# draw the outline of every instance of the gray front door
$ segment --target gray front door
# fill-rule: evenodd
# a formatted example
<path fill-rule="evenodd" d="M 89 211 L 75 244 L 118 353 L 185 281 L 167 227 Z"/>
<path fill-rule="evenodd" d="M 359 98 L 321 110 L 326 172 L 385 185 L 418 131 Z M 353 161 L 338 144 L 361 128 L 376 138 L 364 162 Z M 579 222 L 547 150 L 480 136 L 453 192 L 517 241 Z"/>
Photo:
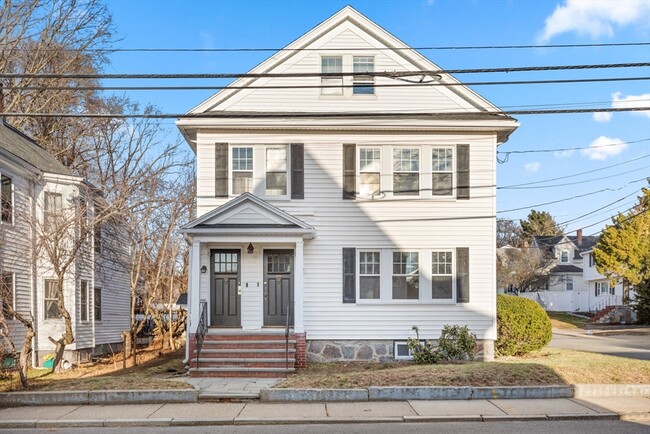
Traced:
<path fill-rule="evenodd" d="M 239 290 L 241 277 L 240 264 L 240 250 L 211 250 L 211 287 L 210 308 L 211 318 L 210 325 L 215 326 L 236 327 L 241 325 L 241 314 L 240 309 L 241 303 Z"/>
<path fill-rule="evenodd" d="M 293 326 L 293 266 L 294 254 L 293 250 L 265 250 L 263 255 L 264 259 L 264 326 L 282 326 L 286 325 L 287 317 L 287 313 L 291 307 L 289 322 Z"/>

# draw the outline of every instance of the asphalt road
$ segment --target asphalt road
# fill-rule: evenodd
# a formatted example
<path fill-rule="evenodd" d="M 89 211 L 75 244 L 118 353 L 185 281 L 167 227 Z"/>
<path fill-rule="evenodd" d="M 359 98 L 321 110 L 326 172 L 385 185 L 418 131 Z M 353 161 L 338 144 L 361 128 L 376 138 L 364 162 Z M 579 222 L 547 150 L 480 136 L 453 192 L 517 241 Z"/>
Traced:
<path fill-rule="evenodd" d="M 291 425 L 224 426 L 168 427 L 91 428 L 92 434 L 111 434 L 126 433 L 149 434 L 166 433 L 173 434 L 227 434 L 341 434 L 345 433 L 366 434 L 428 434 L 432 433 L 461 434 L 469 433 L 478 434 L 543 434 L 560 433 L 583 434 L 648 434 L 650 430 L 650 421 L 640 422 L 630 422 L 602 420 L 576 421 L 470 422 L 404 423 L 365 424 Z M 42 429 L 0 430 L 0 434 L 8 433 L 33 434 L 61 433 L 84 434 L 89 432 L 88 428 L 63 428 L 59 429 Z"/>
<path fill-rule="evenodd" d="M 577 350 L 605 354 L 645 360 L 650 360 L 650 334 L 619 334 L 607 336 L 593 335 L 574 335 L 561 330 L 554 330 L 553 338 L 549 346 L 556 348 Z"/>

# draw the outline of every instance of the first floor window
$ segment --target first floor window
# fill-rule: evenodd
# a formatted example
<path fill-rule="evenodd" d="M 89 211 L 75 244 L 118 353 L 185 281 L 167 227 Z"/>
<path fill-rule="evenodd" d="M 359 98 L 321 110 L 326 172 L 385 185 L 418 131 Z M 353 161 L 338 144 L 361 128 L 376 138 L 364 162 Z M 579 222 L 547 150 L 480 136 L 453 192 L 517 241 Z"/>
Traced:
<path fill-rule="evenodd" d="M 270 147 L 266 149 L 266 195 L 273 196 L 283 196 L 287 195 L 287 147 Z"/>
<path fill-rule="evenodd" d="M 8 317 L 13 315 L 14 307 L 15 293 L 14 274 L 9 272 L 2 272 L 0 275 L 0 297 L 2 308 L 1 314 Z"/>
<path fill-rule="evenodd" d="M 101 321 L 102 319 L 102 293 L 101 288 L 94 288 L 94 320 L 97 321 Z"/>
<path fill-rule="evenodd" d="M 343 80 L 342 76 L 323 76 L 321 79 L 321 95 L 343 95 Z M 321 59 L 321 72 L 324 73 L 338 74 L 342 73 L 342 56 L 323 56 Z"/>
<path fill-rule="evenodd" d="M 572 291 L 574 288 L 574 284 L 573 277 L 571 276 L 565 276 L 565 290 L 570 291 Z"/>
<path fill-rule="evenodd" d="M 606 281 L 602 282 L 596 282 L 595 285 L 595 294 L 596 296 L 605 295 L 609 294 L 610 290 L 609 283 Z M 612 293 L 613 295 L 613 290 Z"/>
<path fill-rule="evenodd" d="M 3 174 L 0 174 L 0 222 L 13 223 L 13 199 L 12 178 L 9 177 Z"/>
<path fill-rule="evenodd" d="M 432 299 L 453 299 L 453 266 L 452 262 L 453 254 L 449 251 L 432 251 Z"/>
<path fill-rule="evenodd" d="M 420 150 L 417 148 L 393 148 L 393 193 L 395 196 L 404 195 L 410 195 L 419 196 L 419 172 Z"/>
<path fill-rule="evenodd" d="M 232 147 L 232 195 L 239 195 L 246 192 L 251 192 L 253 188 L 253 147 Z"/>
<path fill-rule="evenodd" d="M 363 147 L 359 149 L 359 192 L 361 196 L 369 196 L 374 197 L 380 193 L 381 159 L 381 152 L 380 148 L 367 148 Z"/>
<path fill-rule="evenodd" d="M 419 252 L 393 252 L 393 262 L 392 291 L 393 299 L 397 300 L 404 299 L 419 299 Z"/>
<path fill-rule="evenodd" d="M 380 252 L 376 251 L 363 251 L 359 253 L 359 283 L 360 299 L 380 299 Z"/>
<path fill-rule="evenodd" d="M 47 279 L 44 283 L 44 319 L 51 319 L 60 317 L 60 313 L 58 308 L 57 285 L 57 280 L 51 279 Z"/>
<path fill-rule="evenodd" d="M 89 291 L 89 282 L 83 279 L 80 283 L 79 305 L 80 307 L 80 321 L 88 321 L 89 301 L 88 293 Z"/>
<path fill-rule="evenodd" d="M 432 195 L 437 196 L 451 196 L 453 188 L 453 150 L 450 148 L 432 148 Z"/>

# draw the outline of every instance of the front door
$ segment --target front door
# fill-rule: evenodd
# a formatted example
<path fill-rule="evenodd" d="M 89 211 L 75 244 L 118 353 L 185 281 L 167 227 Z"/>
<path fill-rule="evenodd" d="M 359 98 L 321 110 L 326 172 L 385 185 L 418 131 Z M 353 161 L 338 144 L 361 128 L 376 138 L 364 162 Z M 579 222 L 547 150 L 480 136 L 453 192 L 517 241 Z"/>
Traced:
<path fill-rule="evenodd" d="M 286 326 L 287 314 L 290 310 L 289 324 L 293 325 L 293 266 L 294 254 L 293 250 L 265 250 L 263 255 L 264 261 L 264 326 Z"/>
<path fill-rule="evenodd" d="M 240 299 L 241 297 L 240 291 L 241 271 L 240 250 L 211 250 L 211 295 L 210 300 L 211 326 L 236 327 L 241 325 Z"/>

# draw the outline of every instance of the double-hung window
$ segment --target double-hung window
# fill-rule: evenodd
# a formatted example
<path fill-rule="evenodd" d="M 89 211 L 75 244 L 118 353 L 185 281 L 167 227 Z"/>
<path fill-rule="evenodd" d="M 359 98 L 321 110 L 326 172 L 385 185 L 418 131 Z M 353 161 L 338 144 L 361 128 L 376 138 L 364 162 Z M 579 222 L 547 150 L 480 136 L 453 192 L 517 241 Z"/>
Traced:
<path fill-rule="evenodd" d="M 398 147 L 393 149 L 393 195 L 398 196 L 415 196 L 419 195 L 419 181 L 420 159 L 420 152 L 419 148 L 406 148 Z"/>
<path fill-rule="evenodd" d="M 419 299 L 419 252 L 393 252 L 392 296 L 393 300 L 414 299 Z"/>
<path fill-rule="evenodd" d="M 359 151 L 359 194 L 362 196 L 367 196 L 374 197 L 380 194 L 381 188 L 381 149 L 378 147 L 361 147 Z"/>
<path fill-rule="evenodd" d="M 560 262 L 563 263 L 568 263 L 569 261 L 569 252 L 565 250 L 562 250 L 560 254 Z"/>
<path fill-rule="evenodd" d="M 0 314 L 6 318 L 12 317 L 12 313 L 15 309 L 15 283 L 14 279 L 15 277 L 14 273 L 6 272 L 2 272 L 0 275 L 0 297 L 2 310 Z"/>
<path fill-rule="evenodd" d="M 94 321 L 98 322 L 102 320 L 102 292 L 101 288 L 94 287 Z"/>
<path fill-rule="evenodd" d="M 85 280 L 81 280 L 80 285 L 79 303 L 80 309 L 80 321 L 88 321 L 89 303 L 89 282 Z"/>
<path fill-rule="evenodd" d="M 374 57 L 370 56 L 353 56 L 353 94 L 375 94 L 374 83 L 374 76 L 370 75 L 365 75 L 363 73 L 374 72 Z"/>
<path fill-rule="evenodd" d="M 253 188 L 253 147 L 232 147 L 232 195 L 239 195 L 246 192 L 251 192 Z"/>
<path fill-rule="evenodd" d="M 445 147 L 446 148 L 432 148 L 432 196 L 451 196 L 453 189 L 453 149 Z"/>
<path fill-rule="evenodd" d="M 51 319 L 60 317 L 58 306 L 57 289 L 57 281 L 52 279 L 46 279 L 44 282 L 44 319 Z"/>
<path fill-rule="evenodd" d="M 343 95 L 343 80 L 342 76 L 323 76 L 321 79 L 321 95 Z M 327 73 L 338 74 L 342 73 L 342 56 L 323 56 L 321 59 L 321 73 Z"/>
<path fill-rule="evenodd" d="M 283 196 L 287 195 L 287 149 L 284 145 L 283 147 L 266 147 L 266 174 L 265 178 L 266 182 L 266 195 L 271 196 Z"/>
<path fill-rule="evenodd" d="M 568 291 L 572 291 L 574 288 L 574 281 L 572 276 L 565 276 L 565 290 Z"/>
<path fill-rule="evenodd" d="M 453 299 L 453 253 L 450 251 L 432 251 L 432 299 L 436 300 Z"/>
<path fill-rule="evenodd" d="M 57 219 L 61 218 L 62 206 L 62 194 L 46 192 L 45 195 L 44 224 L 46 230 L 54 229 L 57 224 Z"/>
<path fill-rule="evenodd" d="M 380 300 L 380 282 L 381 278 L 380 257 L 380 251 L 359 251 L 359 298 L 363 299 Z"/>
<path fill-rule="evenodd" d="M 3 174 L 0 174 L 0 222 L 9 223 L 13 223 L 13 197 L 12 178 L 9 177 Z"/>

